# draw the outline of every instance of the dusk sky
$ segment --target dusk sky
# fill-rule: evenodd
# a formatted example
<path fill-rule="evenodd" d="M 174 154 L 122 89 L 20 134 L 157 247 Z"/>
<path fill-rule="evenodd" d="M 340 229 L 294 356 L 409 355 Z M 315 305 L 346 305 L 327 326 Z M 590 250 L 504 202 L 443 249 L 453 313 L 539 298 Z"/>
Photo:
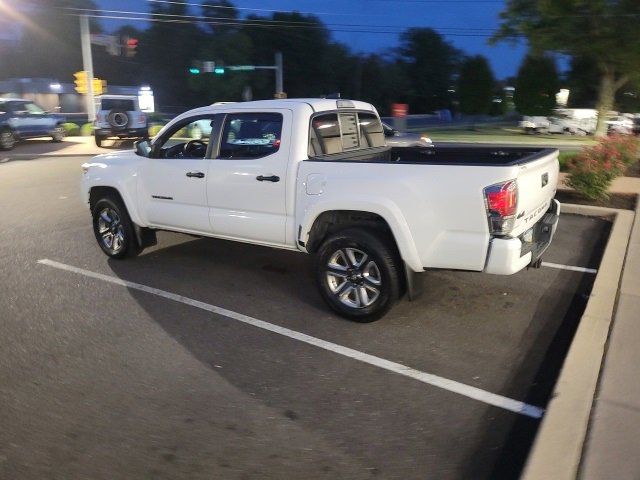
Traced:
<path fill-rule="evenodd" d="M 332 29 L 333 38 L 346 44 L 355 52 L 385 52 L 398 47 L 398 37 L 397 33 L 347 32 L 338 30 L 372 30 L 395 31 L 413 26 L 434 28 L 444 35 L 447 40 L 467 54 L 482 54 L 488 58 L 497 78 L 504 78 L 515 74 L 526 50 L 525 44 L 514 46 L 505 43 L 497 46 L 487 46 L 487 37 L 499 24 L 499 13 L 504 7 L 504 1 L 500 0 L 325 0 L 321 2 L 312 0 L 231 0 L 235 6 L 254 10 L 241 10 L 241 15 L 253 14 L 270 15 L 266 10 L 295 11 L 315 14 Z M 104 9 L 134 11 L 149 11 L 151 3 L 146 0 L 97 0 L 99 7 Z M 118 27 L 127 21 L 102 19 L 101 24 L 108 30 Z M 191 15 L 201 15 L 200 9 L 193 6 Z M 141 27 L 144 23 L 137 21 L 136 26 Z M 189 3 L 201 3 L 196 0 L 189 0 Z M 213 11 L 207 16 L 216 16 Z"/>

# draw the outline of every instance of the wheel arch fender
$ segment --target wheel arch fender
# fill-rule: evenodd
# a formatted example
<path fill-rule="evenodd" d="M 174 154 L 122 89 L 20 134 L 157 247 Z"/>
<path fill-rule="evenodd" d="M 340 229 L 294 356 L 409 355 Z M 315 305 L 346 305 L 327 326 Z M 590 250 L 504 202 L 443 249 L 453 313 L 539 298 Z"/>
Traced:
<path fill-rule="evenodd" d="M 331 231 L 326 224 L 331 224 L 337 216 L 340 218 L 339 229 L 345 228 L 356 225 L 365 225 L 377 220 L 384 222 L 394 240 L 403 261 L 412 271 L 423 272 L 423 267 L 413 237 L 405 217 L 397 206 L 390 202 L 370 202 L 361 200 L 357 202 L 349 202 L 349 206 L 345 208 L 345 204 L 337 202 L 320 202 L 308 207 L 298 227 L 298 247 L 312 254 Z M 348 219 L 354 219 L 350 223 Z"/>
<path fill-rule="evenodd" d="M 144 226 L 144 225 L 137 209 L 135 199 L 129 194 L 127 189 L 108 184 L 90 185 L 87 192 L 88 197 L 87 198 L 90 208 L 93 209 L 93 207 L 98 200 L 106 195 L 114 195 L 121 200 L 126 209 L 133 223 L 139 226 Z"/>

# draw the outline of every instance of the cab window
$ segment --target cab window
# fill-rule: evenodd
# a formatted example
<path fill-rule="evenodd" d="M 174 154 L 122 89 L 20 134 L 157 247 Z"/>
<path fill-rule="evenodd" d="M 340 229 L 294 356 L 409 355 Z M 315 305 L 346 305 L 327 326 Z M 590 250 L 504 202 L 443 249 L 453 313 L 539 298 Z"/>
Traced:
<path fill-rule="evenodd" d="M 227 115 L 223 129 L 220 145 L 219 159 L 249 159 L 258 158 L 270 155 L 278 151 L 280 147 L 283 118 L 280 113 L 241 113 Z"/>
<path fill-rule="evenodd" d="M 364 112 L 338 112 L 318 115 L 312 118 L 309 136 L 309 156 L 314 157 L 341 153 L 359 149 L 385 146 L 384 130 L 381 121 L 374 113 Z"/>
<path fill-rule="evenodd" d="M 205 158 L 208 149 L 214 115 L 208 116 L 200 116 L 196 118 L 186 119 L 176 124 L 171 130 L 167 132 L 154 143 L 153 150 L 155 153 L 153 156 L 161 158 L 174 158 L 178 159 L 185 158 Z"/>
<path fill-rule="evenodd" d="M 24 110 L 26 110 L 29 114 L 40 115 L 44 115 L 46 112 L 40 107 L 34 103 L 30 102 L 24 104 Z"/>

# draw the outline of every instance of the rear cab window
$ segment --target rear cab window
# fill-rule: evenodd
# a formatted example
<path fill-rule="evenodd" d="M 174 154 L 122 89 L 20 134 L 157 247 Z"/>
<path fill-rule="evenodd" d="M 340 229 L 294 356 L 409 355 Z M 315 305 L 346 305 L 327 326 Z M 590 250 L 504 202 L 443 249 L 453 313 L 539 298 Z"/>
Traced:
<path fill-rule="evenodd" d="M 227 115 L 222 133 L 218 158 L 225 159 L 248 159 L 265 157 L 278 151 L 280 147 L 283 117 L 280 113 L 258 112 L 254 113 L 233 113 Z"/>
<path fill-rule="evenodd" d="M 105 99 L 101 99 L 100 106 L 100 110 L 107 110 L 130 111 L 136 111 L 135 103 L 133 99 L 111 99 L 107 98 Z"/>
<path fill-rule="evenodd" d="M 313 117 L 311 121 L 309 136 L 309 146 L 308 153 L 310 158 L 343 153 L 370 148 L 385 147 L 385 138 L 382 124 L 378 116 L 372 112 L 354 111 L 344 112 L 340 111 L 320 114 Z"/>

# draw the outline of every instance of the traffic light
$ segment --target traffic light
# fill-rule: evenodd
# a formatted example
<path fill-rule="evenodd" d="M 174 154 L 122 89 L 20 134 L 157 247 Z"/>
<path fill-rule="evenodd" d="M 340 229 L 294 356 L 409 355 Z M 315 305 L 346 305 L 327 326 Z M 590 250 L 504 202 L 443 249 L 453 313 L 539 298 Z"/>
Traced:
<path fill-rule="evenodd" d="M 97 78 L 93 78 L 93 83 L 92 81 L 93 89 L 93 94 L 96 95 L 100 95 L 106 92 L 106 88 L 107 84 L 106 80 L 104 80 Z"/>
<path fill-rule="evenodd" d="M 196 67 L 191 67 L 189 70 L 189 72 L 190 74 L 197 75 L 201 73 L 200 69 Z"/>
<path fill-rule="evenodd" d="M 87 80 L 87 71 L 79 71 L 73 74 L 75 78 L 74 82 L 76 84 L 75 89 L 78 93 L 82 94 L 86 94 L 88 89 Z"/>
<path fill-rule="evenodd" d="M 136 50 L 138 45 L 138 40 L 139 39 L 126 37 L 125 46 L 125 56 L 129 58 L 133 58 L 136 54 Z"/>
<path fill-rule="evenodd" d="M 223 67 L 216 67 L 213 71 L 214 74 L 219 75 L 223 75 L 225 72 L 225 68 Z"/>

